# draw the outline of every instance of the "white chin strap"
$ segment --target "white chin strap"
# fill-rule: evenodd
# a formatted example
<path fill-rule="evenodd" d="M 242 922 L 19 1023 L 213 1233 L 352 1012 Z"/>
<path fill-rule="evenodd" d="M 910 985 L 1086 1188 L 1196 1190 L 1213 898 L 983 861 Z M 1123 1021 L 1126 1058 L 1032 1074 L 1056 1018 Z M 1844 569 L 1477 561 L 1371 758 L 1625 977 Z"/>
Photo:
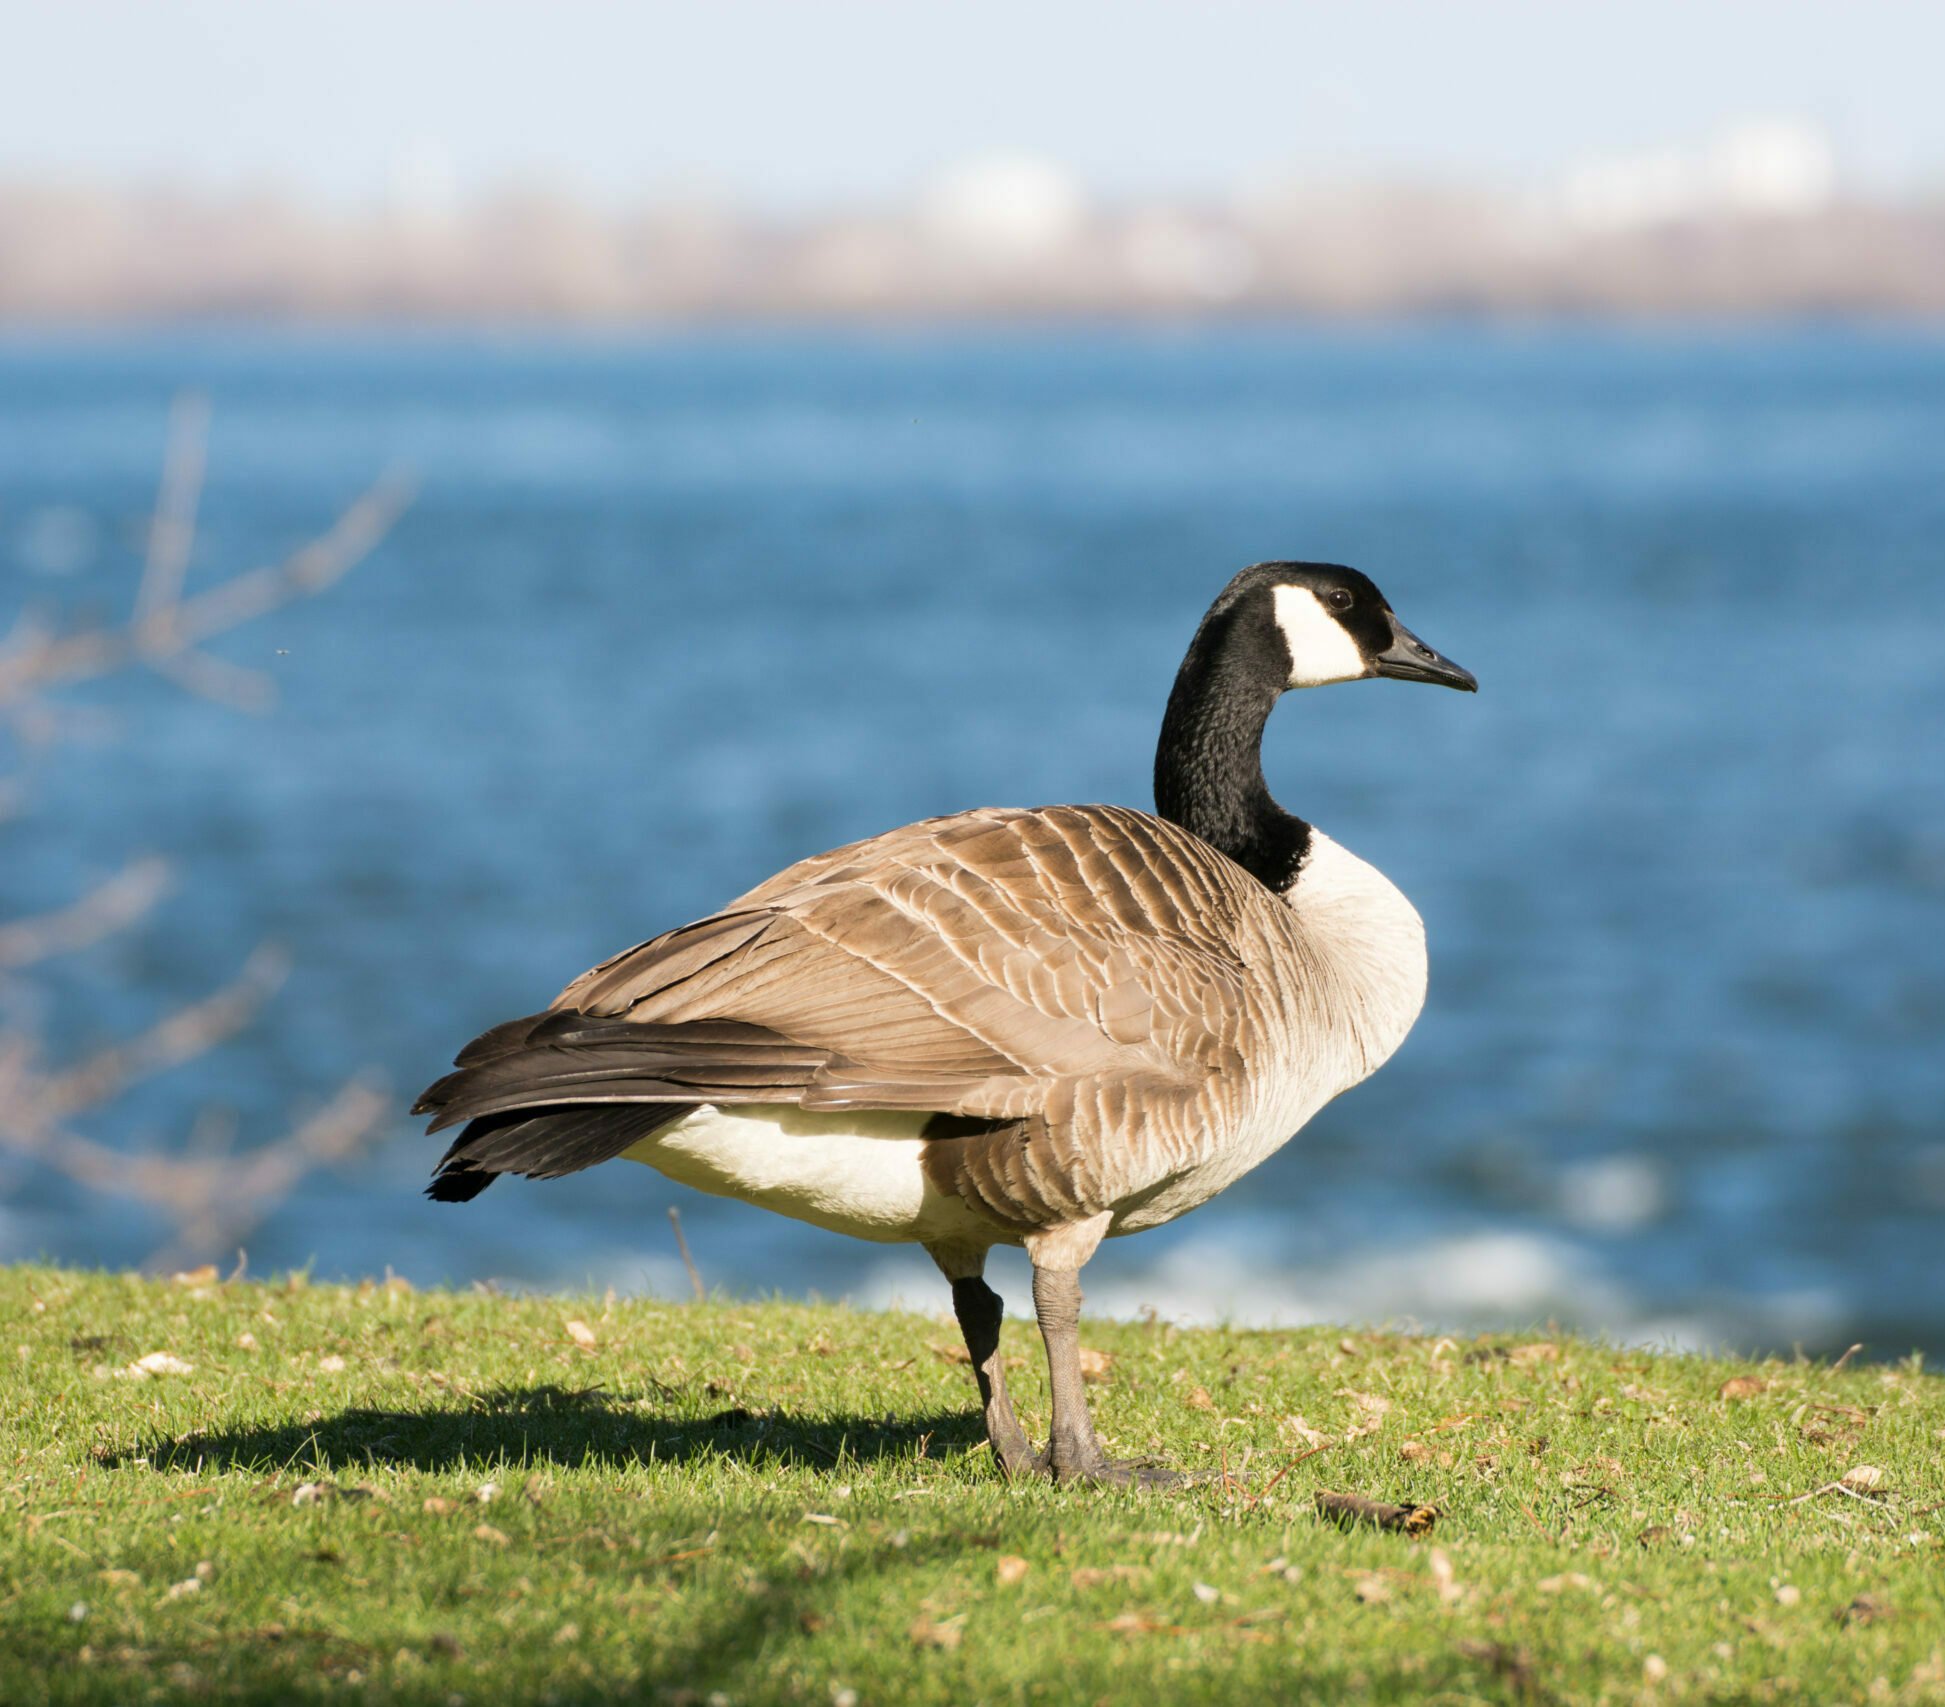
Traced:
<path fill-rule="evenodd" d="M 1293 689 L 1360 679 L 1367 673 L 1367 664 L 1356 642 L 1312 591 L 1306 588 L 1286 585 L 1274 588 L 1275 617 L 1284 637 L 1292 665 L 1288 686 Z"/>

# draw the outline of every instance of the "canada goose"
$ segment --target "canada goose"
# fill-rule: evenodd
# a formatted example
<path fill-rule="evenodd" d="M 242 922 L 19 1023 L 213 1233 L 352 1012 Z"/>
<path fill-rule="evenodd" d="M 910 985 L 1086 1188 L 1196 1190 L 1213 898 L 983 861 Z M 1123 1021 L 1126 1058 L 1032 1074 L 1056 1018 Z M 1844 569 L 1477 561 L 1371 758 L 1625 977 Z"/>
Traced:
<path fill-rule="evenodd" d="M 1260 770 L 1261 732 L 1285 690 L 1383 675 L 1474 691 L 1475 678 L 1411 635 L 1367 576 L 1339 565 L 1271 561 L 1239 572 L 1204 616 L 1171 691 L 1155 761 L 1156 816 L 1113 805 L 980 809 L 917 823 L 797 863 L 710 916 L 633 947 L 575 979 L 546 1011 L 494 1026 L 417 1103 L 435 1130 L 465 1121 L 427 1189 L 435 1200 L 469 1200 L 505 1171 L 548 1179 L 623 1156 L 693 1186 L 869 1240 L 921 1243 L 950 1281 L 996 1456 L 1005 1473 L 1124 1484 L 1168 1481 L 1168 1473 L 1104 1457 L 1080 1383 L 1078 1273 L 1104 1238 L 1162 1224 L 1205 1202 L 1280 1147 L 1326 1102 L 1374 1072 L 1398 1047 L 1421 1009 L 1428 974 L 1421 919 L 1389 880 L 1273 801 Z M 1051 1444 L 1036 1454 L 1010 1406 L 998 1350 L 1002 1305 L 981 1277 L 993 1245 L 1024 1245 L 1051 1374 Z"/>

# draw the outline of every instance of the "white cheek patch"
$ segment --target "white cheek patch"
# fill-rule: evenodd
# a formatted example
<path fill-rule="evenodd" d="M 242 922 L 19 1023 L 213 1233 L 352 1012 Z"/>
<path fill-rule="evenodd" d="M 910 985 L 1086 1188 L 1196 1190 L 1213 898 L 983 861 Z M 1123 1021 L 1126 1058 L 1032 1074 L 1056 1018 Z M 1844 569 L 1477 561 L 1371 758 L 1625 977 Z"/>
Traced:
<path fill-rule="evenodd" d="M 1274 588 L 1274 616 L 1282 631 L 1292 663 L 1289 688 L 1301 688 L 1359 679 L 1367 674 L 1368 666 L 1356 642 L 1308 588 L 1284 585 Z"/>

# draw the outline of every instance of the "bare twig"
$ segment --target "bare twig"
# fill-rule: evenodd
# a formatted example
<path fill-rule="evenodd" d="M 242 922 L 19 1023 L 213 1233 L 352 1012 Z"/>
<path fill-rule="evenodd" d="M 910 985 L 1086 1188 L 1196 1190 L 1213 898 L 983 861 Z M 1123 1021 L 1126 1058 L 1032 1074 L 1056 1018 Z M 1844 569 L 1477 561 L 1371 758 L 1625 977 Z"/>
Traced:
<path fill-rule="evenodd" d="M 0 924 L 0 972 L 14 972 L 52 957 L 86 948 L 133 923 L 151 909 L 168 886 L 168 867 L 163 860 L 147 858 L 131 861 L 123 870 L 60 909 Z"/>
<path fill-rule="evenodd" d="M 388 473 L 344 511 L 332 527 L 278 564 L 244 572 L 203 592 L 142 609 L 125 624 L 100 626 L 61 636 L 30 633 L 0 657 L 0 709 L 61 688 L 100 677 L 136 661 L 173 668 L 201 644 L 298 599 L 312 597 L 331 586 L 374 549 L 412 499 L 412 484 L 401 472 Z M 212 660 L 200 657 L 187 668 L 191 680 Z"/>
<path fill-rule="evenodd" d="M 289 966 L 283 950 L 265 945 L 221 988 L 166 1015 L 146 1030 L 64 1067 L 45 1068 L 35 1036 L 0 1029 L 0 1150 L 49 1168 L 84 1187 L 137 1199 L 169 1217 L 174 1237 L 151 1261 L 168 1269 L 234 1244 L 315 1170 L 352 1155 L 378 1130 L 388 1104 L 382 1085 L 363 1075 L 346 1079 L 317 1111 L 281 1137 L 236 1153 L 234 1121 L 201 1116 L 178 1152 L 125 1152 L 72 1129 L 73 1118 L 117 1099 L 139 1081 L 205 1054 L 246 1025 L 282 983 Z M 334 584 L 376 546 L 411 499 L 410 483 L 395 472 L 380 479 L 329 527 L 278 563 L 233 576 L 193 595 L 186 592 L 206 463 L 209 408 L 199 395 L 183 394 L 172 408 L 161 482 L 132 613 L 125 623 L 96 624 L 64 633 L 34 612 L 22 611 L 0 643 L 0 722 L 31 742 L 58 738 L 74 708 L 49 698 L 58 690 L 134 666 L 149 668 L 204 697 L 245 710 L 263 710 L 274 698 L 273 678 L 200 650 L 209 641 Z M 167 884 L 162 861 L 142 859 L 60 909 L 0 924 L 0 976 L 99 942 L 132 925 L 156 903 Z M 19 816 L 18 791 L 0 781 L 0 818 Z"/>
<path fill-rule="evenodd" d="M 150 1269 L 167 1271 L 234 1243 L 264 1219 L 307 1175 L 346 1159 L 362 1147 L 381 1122 L 390 1103 L 383 1080 L 362 1074 L 344 1083 L 322 1107 L 282 1138 L 237 1157 L 203 1164 L 218 1189 L 207 1191 L 196 1203 L 179 1205 L 180 1226 L 175 1240 L 148 1258 Z"/>
<path fill-rule="evenodd" d="M 1882 1497 L 1851 1487 L 1840 1481 L 1830 1481 L 1806 1493 L 1796 1496 L 1777 1496 L 1778 1502 L 1794 1506 L 1803 1504 L 1816 1499 L 1826 1494 L 1834 1492 L 1873 1506 L 1881 1506 Z"/>
<path fill-rule="evenodd" d="M 1866 1348 L 1861 1342 L 1852 1344 L 1830 1367 L 1829 1373 L 1834 1373 L 1842 1371 L 1854 1356 Z"/>
<path fill-rule="evenodd" d="M 137 1036 L 96 1052 L 77 1065 L 45 1079 L 33 1113 L 43 1123 L 55 1122 L 119 1096 L 129 1085 L 197 1057 L 245 1027 L 289 974 L 289 957 L 281 948 L 266 944 L 257 949 L 234 978 L 209 996 L 176 1010 Z"/>
<path fill-rule="evenodd" d="M 1339 1440 L 1328 1440 L 1291 1457 L 1260 1489 L 1247 1496 L 1246 1503 L 1253 1506 L 1264 1501 L 1289 1474 L 1295 1468 L 1307 1460 L 1340 1444 Z"/>
<path fill-rule="evenodd" d="M 205 471 L 210 410 L 207 399 L 199 393 L 182 392 L 173 401 L 168 425 L 163 472 L 135 609 L 139 619 L 174 611 L 179 603 L 194 542 L 197 510 Z"/>
<path fill-rule="evenodd" d="M 242 1159 L 127 1153 L 64 1128 L 43 1129 L 36 1144 L 16 1146 L 82 1186 L 146 1202 L 168 1215 L 177 1225 L 175 1237 L 147 1260 L 149 1268 L 167 1271 L 227 1245 L 257 1225 L 306 1175 L 345 1158 L 361 1147 L 382 1119 L 389 1102 L 381 1081 L 359 1076 L 342 1085 L 316 1113 L 283 1137 L 253 1149 Z"/>
<path fill-rule="evenodd" d="M 671 1204 L 668 1209 L 668 1215 L 680 1255 L 693 1289 L 696 1301 L 703 1302 L 706 1298 L 706 1292 L 702 1278 L 691 1254 L 681 1222 L 679 1209 Z"/>
<path fill-rule="evenodd" d="M 255 716 L 269 711 L 276 703 L 276 681 L 267 673 L 227 661 L 210 653 L 184 649 L 180 651 L 150 655 L 149 665 L 177 686 L 200 697 Z"/>

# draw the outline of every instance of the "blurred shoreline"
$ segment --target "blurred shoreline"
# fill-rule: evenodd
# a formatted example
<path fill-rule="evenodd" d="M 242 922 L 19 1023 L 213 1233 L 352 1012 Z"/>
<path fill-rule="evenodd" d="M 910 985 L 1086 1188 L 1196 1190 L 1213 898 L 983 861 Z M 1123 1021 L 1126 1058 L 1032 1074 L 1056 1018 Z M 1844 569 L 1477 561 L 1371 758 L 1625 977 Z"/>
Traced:
<path fill-rule="evenodd" d="M 1868 189 L 1844 182 L 1815 131 L 1748 123 L 1703 148 L 1588 163 L 1544 189 L 1495 189 L 1428 180 L 1288 179 L 1213 197 L 1098 201 L 1051 162 L 997 155 L 949 171 L 896 205 L 783 216 L 693 196 L 612 208 L 541 186 L 459 195 L 436 174 L 406 174 L 372 205 L 336 205 L 261 189 L 217 190 L 0 179 L 0 325 L 204 322 L 642 326 L 785 324 L 1447 318 L 1568 319 L 1921 319 L 1945 316 L 1945 191 Z"/>

